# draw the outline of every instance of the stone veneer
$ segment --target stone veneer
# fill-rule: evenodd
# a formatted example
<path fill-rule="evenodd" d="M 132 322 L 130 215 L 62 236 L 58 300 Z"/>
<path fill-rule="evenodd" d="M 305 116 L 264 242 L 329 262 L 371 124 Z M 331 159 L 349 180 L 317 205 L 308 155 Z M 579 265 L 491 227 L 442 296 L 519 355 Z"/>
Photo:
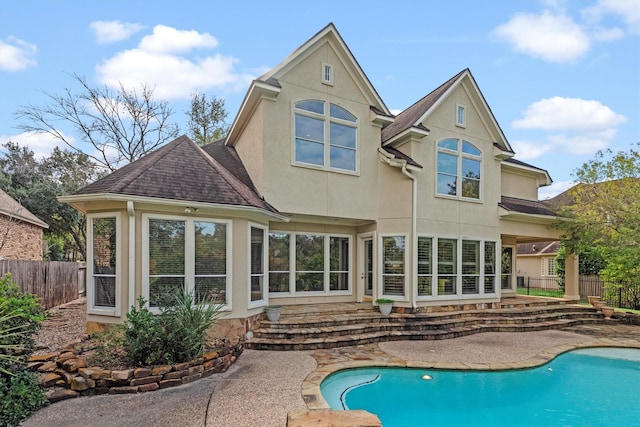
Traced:
<path fill-rule="evenodd" d="M 199 358 L 189 362 L 170 365 L 163 365 L 117 370 L 107 370 L 97 366 L 87 368 L 85 359 L 71 345 L 59 352 L 34 355 L 29 359 L 28 369 L 37 373 L 41 385 L 49 390 L 45 393 L 50 402 L 87 395 L 136 393 L 152 391 L 182 385 L 218 373 L 226 371 L 243 351 L 244 345 L 241 341 L 234 344 L 227 344 L 215 351 L 209 351 Z"/>

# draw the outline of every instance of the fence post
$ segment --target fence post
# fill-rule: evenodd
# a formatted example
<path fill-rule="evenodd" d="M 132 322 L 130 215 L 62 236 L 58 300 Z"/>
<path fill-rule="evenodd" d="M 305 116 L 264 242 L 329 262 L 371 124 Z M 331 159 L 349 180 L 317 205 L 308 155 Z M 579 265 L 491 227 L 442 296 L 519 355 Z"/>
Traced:
<path fill-rule="evenodd" d="M 622 307 L 622 287 L 620 287 L 619 290 L 618 300 L 618 304 L 617 306 L 618 308 Z"/>
<path fill-rule="evenodd" d="M 530 277 L 527 277 L 527 295 L 531 294 L 530 293 Z"/>

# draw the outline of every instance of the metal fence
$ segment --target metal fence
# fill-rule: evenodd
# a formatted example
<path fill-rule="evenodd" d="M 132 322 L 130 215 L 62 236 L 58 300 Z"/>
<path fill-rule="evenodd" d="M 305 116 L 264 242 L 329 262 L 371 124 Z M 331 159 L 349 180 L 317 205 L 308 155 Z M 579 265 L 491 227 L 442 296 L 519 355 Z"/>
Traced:
<path fill-rule="evenodd" d="M 84 264 L 72 262 L 1 260 L 0 265 L 0 277 L 11 272 L 11 281 L 17 284 L 24 293 L 34 294 L 40 298 L 41 305 L 46 309 L 77 299 L 85 287 L 85 268 Z"/>
<path fill-rule="evenodd" d="M 517 293 L 522 295 L 541 296 L 561 298 L 564 294 L 564 288 L 560 279 L 555 277 L 531 277 L 517 276 Z"/>
<path fill-rule="evenodd" d="M 640 281 L 631 279 L 614 283 L 606 283 L 598 276 L 579 276 L 579 286 L 580 302 L 584 303 L 588 303 L 588 296 L 598 296 L 611 307 L 633 309 L 640 309 Z M 517 276 L 517 293 L 522 295 L 541 296 L 562 298 L 564 295 L 564 285 L 561 278 L 556 278 L 548 277 L 546 278 Z"/>

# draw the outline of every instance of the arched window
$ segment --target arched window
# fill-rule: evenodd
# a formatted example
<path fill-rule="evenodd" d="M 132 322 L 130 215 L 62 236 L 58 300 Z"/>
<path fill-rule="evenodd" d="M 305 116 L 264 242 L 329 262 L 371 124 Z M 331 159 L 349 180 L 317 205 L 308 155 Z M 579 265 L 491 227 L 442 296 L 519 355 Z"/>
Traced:
<path fill-rule="evenodd" d="M 340 106 L 330 103 L 327 109 L 325 101 L 313 100 L 305 100 L 295 103 L 295 128 L 294 157 L 296 163 L 330 169 L 342 170 L 355 172 L 357 167 L 357 120 L 355 116 Z"/>
<path fill-rule="evenodd" d="M 437 146 L 437 194 L 472 199 L 480 199 L 481 185 L 481 151 L 472 144 L 464 140 L 452 139 L 446 139 L 439 142 Z"/>

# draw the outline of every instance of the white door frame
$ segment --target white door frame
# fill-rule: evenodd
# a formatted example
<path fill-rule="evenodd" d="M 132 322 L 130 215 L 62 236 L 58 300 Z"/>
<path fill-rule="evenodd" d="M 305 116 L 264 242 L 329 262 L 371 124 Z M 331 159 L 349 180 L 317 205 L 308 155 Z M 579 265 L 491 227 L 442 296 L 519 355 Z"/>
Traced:
<path fill-rule="evenodd" d="M 361 233 L 357 235 L 357 247 L 356 296 L 356 302 L 372 301 L 377 293 L 377 256 L 376 231 L 373 232 Z M 372 286 L 372 295 L 365 295 L 365 280 L 367 276 L 366 265 L 366 257 L 365 242 L 370 240 L 372 243 L 372 260 L 373 266 L 371 274 Z"/>

